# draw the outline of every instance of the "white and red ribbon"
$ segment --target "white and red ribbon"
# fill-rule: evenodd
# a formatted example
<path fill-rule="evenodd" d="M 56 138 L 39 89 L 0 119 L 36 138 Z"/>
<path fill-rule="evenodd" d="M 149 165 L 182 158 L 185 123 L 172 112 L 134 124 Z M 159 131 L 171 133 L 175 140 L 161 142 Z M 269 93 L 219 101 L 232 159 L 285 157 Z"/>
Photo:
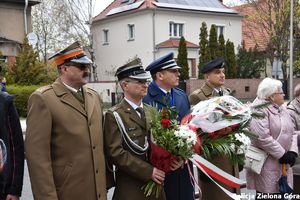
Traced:
<path fill-rule="evenodd" d="M 225 172 L 211 163 L 200 156 L 196 154 L 194 154 L 189 160 L 201 171 L 206 175 L 221 189 L 229 196 L 233 199 L 236 200 L 240 200 L 242 195 L 238 195 L 229 191 L 223 187 L 214 180 L 215 179 L 228 186 L 234 188 L 239 188 L 247 183 L 243 180 L 239 179 Z"/>

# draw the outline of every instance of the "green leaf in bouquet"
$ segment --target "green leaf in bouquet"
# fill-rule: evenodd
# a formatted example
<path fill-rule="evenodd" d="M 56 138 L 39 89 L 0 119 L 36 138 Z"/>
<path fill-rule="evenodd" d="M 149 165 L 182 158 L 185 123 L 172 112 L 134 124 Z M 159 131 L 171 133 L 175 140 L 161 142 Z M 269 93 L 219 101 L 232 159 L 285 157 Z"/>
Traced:
<path fill-rule="evenodd" d="M 240 130 L 239 131 L 239 132 L 244 134 L 252 140 L 253 139 L 257 139 L 258 137 L 258 135 L 252 132 L 247 129 L 242 129 Z"/>
<path fill-rule="evenodd" d="M 215 138 L 210 138 L 205 136 L 201 138 L 201 144 L 200 149 L 201 147 L 201 153 L 204 157 L 205 158 L 209 160 L 213 159 L 216 156 L 220 156 L 229 155 L 229 157 L 232 153 L 232 148 L 230 147 L 231 141 L 228 136 L 224 136 Z"/>
<path fill-rule="evenodd" d="M 241 119 L 244 119 L 246 117 L 243 115 L 238 114 L 233 116 L 228 115 L 224 115 L 223 118 L 227 120 Z"/>
<path fill-rule="evenodd" d="M 151 180 L 150 182 L 149 182 L 140 189 L 144 190 L 144 193 L 146 197 L 151 196 L 152 192 L 153 194 L 153 189 L 155 186 L 155 182 Z"/>
<path fill-rule="evenodd" d="M 259 110 L 267 107 L 268 106 L 272 104 L 272 102 L 271 101 L 267 101 L 264 103 L 255 105 L 251 107 L 253 110 Z"/>

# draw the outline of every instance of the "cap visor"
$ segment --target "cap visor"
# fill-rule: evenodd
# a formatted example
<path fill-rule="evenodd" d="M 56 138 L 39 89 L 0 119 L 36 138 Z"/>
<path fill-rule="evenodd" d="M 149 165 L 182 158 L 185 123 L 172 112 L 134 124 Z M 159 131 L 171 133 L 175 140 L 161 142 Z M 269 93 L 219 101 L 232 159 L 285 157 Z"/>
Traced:
<path fill-rule="evenodd" d="M 165 69 L 181 69 L 181 67 L 180 67 L 176 65 L 177 66 L 170 67 Z"/>
<path fill-rule="evenodd" d="M 151 77 L 152 76 L 148 73 L 140 73 L 142 74 L 134 75 L 129 76 L 129 78 L 137 79 L 142 80 L 150 79 Z"/>
<path fill-rule="evenodd" d="M 92 64 L 93 62 L 86 56 L 84 56 L 80 58 L 75 58 L 69 61 L 76 63 L 83 64 Z"/>

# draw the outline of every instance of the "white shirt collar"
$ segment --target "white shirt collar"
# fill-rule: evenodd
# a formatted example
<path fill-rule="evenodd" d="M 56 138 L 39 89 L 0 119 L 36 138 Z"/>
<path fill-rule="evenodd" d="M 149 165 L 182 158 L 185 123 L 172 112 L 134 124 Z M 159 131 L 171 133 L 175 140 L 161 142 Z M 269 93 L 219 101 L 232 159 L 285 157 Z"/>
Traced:
<path fill-rule="evenodd" d="M 167 91 L 164 89 L 158 86 L 161 91 L 165 93 L 163 94 L 167 94 L 169 92 L 170 93 L 172 91 Z"/>
<path fill-rule="evenodd" d="M 81 90 L 79 88 L 78 90 L 68 85 L 62 81 L 63 84 L 70 90 L 76 93 L 78 93 L 76 92 Z"/>
<path fill-rule="evenodd" d="M 137 105 L 131 101 L 129 100 L 125 97 L 124 98 L 131 106 L 134 110 L 137 110 L 135 109 L 139 107 L 143 108 L 143 103 L 140 104 L 142 105 Z"/>

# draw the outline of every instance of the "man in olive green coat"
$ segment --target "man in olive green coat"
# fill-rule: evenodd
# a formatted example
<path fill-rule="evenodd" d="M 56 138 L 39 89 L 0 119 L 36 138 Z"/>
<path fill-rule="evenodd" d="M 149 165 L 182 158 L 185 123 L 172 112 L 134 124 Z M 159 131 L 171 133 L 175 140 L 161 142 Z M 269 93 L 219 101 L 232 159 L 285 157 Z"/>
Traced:
<path fill-rule="evenodd" d="M 204 75 L 205 82 L 201 88 L 196 90 L 190 94 L 189 99 L 191 106 L 195 105 L 201 101 L 207 100 L 212 97 L 221 96 L 230 94 L 230 90 L 224 87 L 225 79 L 224 58 L 217 58 L 209 62 L 204 65 L 201 71 Z M 230 200 L 231 198 L 224 193 L 217 185 L 210 180 L 202 173 L 200 177 L 201 184 L 202 196 L 202 200 Z M 233 166 L 230 162 L 229 158 L 225 157 L 217 157 L 211 161 L 212 163 L 226 172 L 235 176 L 235 177 L 239 177 L 239 170 L 237 165 Z M 235 192 L 239 193 L 241 191 L 231 188 L 220 183 L 224 187 L 231 192 Z"/>
<path fill-rule="evenodd" d="M 84 86 L 87 82 L 89 73 L 89 68 L 92 62 L 86 57 L 79 43 L 75 43 L 54 56 L 55 61 L 58 66 L 59 78 L 51 85 L 43 87 L 34 92 L 29 99 L 28 106 L 27 126 L 25 144 L 26 155 L 33 194 L 35 200 L 106 200 L 105 162 L 103 153 L 102 112 L 100 96 L 94 91 Z"/>
<path fill-rule="evenodd" d="M 147 157 L 150 125 L 151 115 L 151 107 L 142 103 L 142 99 L 147 93 L 148 84 L 147 79 L 151 78 L 144 70 L 139 60 L 135 60 L 117 69 L 116 75 L 118 78 L 120 85 L 124 92 L 124 99 L 117 105 L 109 109 L 105 116 L 104 130 L 105 150 L 110 164 L 114 164 L 116 167 L 115 175 L 116 179 L 116 183 L 113 198 L 115 200 L 131 200 L 156 199 L 154 196 L 146 198 L 141 188 L 151 180 L 159 184 L 163 183 L 165 176 L 164 172 L 154 167 L 148 162 Z M 163 191 L 158 199 L 166 199 Z"/>

